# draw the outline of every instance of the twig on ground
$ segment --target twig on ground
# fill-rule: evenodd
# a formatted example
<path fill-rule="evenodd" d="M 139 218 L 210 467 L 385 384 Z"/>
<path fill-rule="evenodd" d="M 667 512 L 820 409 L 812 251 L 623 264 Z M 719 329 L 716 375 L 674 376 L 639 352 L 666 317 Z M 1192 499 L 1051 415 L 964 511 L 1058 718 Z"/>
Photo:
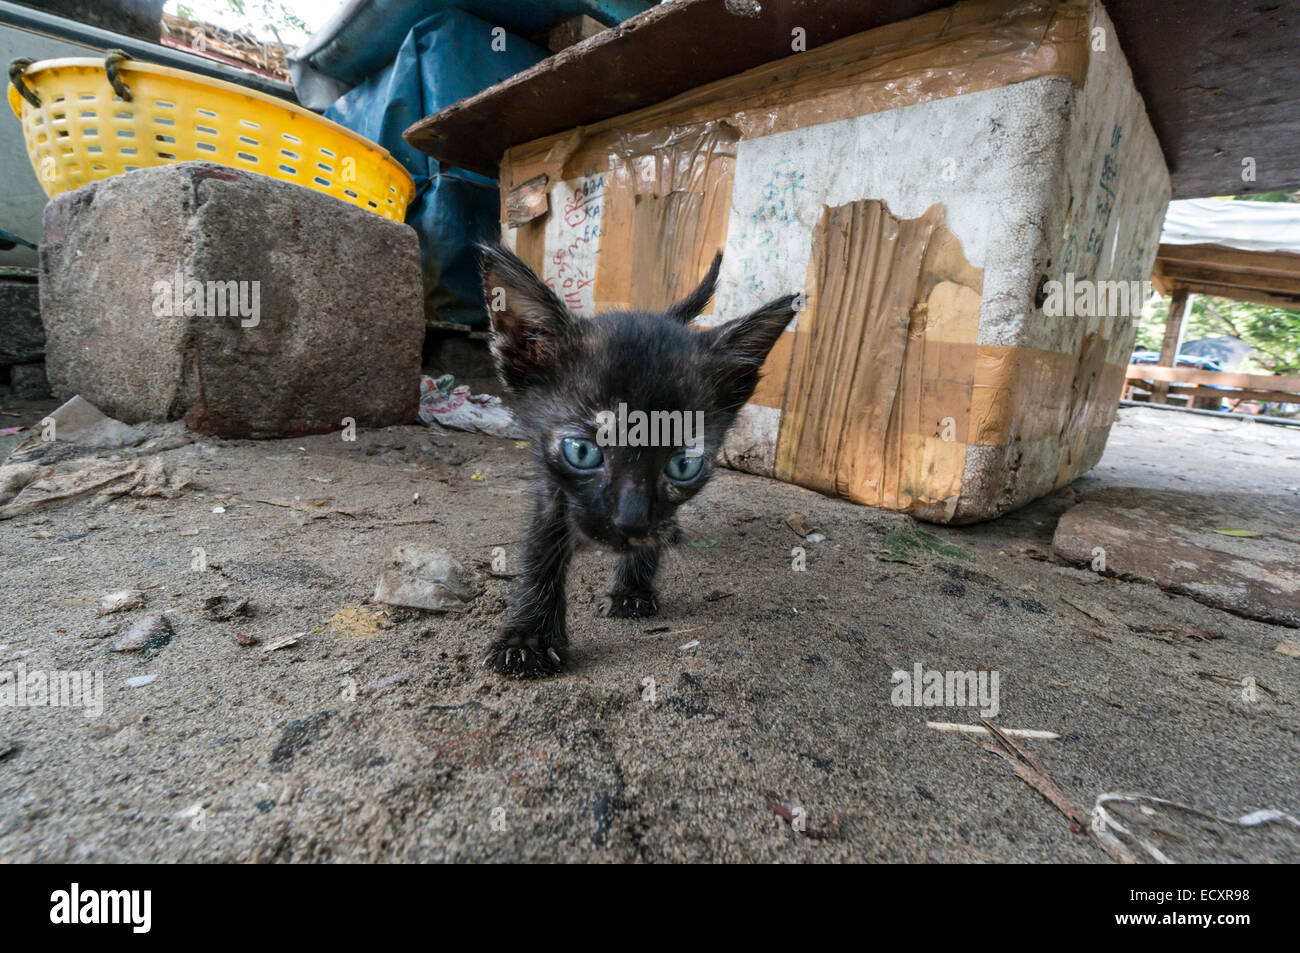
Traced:
<path fill-rule="evenodd" d="M 1018 744 L 1005 732 L 985 717 L 981 722 L 998 744 L 980 743 L 981 747 L 1007 761 L 1016 775 L 1036 790 L 1082 831 L 1087 831 L 1116 863 L 1133 864 L 1140 862 L 1136 855 L 1103 828 L 1098 829 L 1092 822 L 1091 816 L 1071 800 L 1049 776 L 1035 757 Z"/>
<path fill-rule="evenodd" d="M 939 722 L 927 722 L 927 727 L 940 732 L 953 732 L 974 735 L 986 736 L 990 734 L 988 730 L 980 725 Z M 1062 736 L 1057 732 L 1048 730 L 1004 728 L 1000 730 L 1008 736 L 1015 737 L 1045 740 L 1058 740 Z"/>

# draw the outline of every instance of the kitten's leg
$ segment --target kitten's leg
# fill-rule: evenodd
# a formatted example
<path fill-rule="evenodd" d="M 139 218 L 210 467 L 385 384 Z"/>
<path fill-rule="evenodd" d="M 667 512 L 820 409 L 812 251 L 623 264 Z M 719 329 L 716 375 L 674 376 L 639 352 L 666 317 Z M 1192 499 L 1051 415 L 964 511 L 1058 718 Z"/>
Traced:
<path fill-rule="evenodd" d="M 572 551 L 572 540 L 562 495 L 547 488 L 538 495 L 527 536 L 523 563 L 512 598 L 508 619 L 499 636 L 490 646 L 484 664 L 501 674 L 516 677 L 536 677 L 558 672 L 567 655 L 565 578 Z"/>
<path fill-rule="evenodd" d="M 618 564 L 610 591 L 599 607 L 599 614 L 608 617 L 641 617 L 657 615 L 658 611 L 657 597 L 653 583 L 660 559 L 660 547 L 656 545 L 652 548 L 636 549 L 622 555 Z"/>

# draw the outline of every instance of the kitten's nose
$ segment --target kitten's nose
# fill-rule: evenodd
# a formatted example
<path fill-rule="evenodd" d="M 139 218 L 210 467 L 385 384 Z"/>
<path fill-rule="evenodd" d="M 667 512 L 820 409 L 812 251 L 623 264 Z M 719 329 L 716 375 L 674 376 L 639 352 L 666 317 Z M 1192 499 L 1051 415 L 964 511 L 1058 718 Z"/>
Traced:
<path fill-rule="evenodd" d="M 635 484 L 625 483 L 619 487 L 613 523 L 614 527 L 620 535 L 626 538 L 643 537 L 649 535 L 650 523 L 649 500 L 647 494 Z"/>

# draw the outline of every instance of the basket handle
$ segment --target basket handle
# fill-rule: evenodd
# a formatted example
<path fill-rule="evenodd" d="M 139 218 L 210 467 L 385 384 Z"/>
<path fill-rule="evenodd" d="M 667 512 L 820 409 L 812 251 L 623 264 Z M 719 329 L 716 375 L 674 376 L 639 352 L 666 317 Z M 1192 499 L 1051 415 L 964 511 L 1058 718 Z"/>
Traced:
<path fill-rule="evenodd" d="M 9 64 L 9 80 L 23 98 L 34 107 L 41 108 L 42 103 L 39 97 L 23 80 L 23 74 L 35 61 L 29 58 L 15 58 Z"/>
<path fill-rule="evenodd" d="M 130 89 L 122 80 L 119 73 L 119 64 L 131 58 L 128 53 L 120 49 L 109 49 L 105 61 L 105 69 L 108 80 L 117 96 L 127 102 L 131 102 L 133 98 Z"/>
<path fill-rule="evenodd" d="M 110 49 L 105 60 L 105 71 L 109 82 L 117 96 L 128 102 L 134 101 L 129 87 L 122 81 L 119 71 L 119 64 L 131 58 L 125 51 L 118 49 Z M 9 78 L 11 83 L 28 103 L 37 108 L 41 108 L 42 103 L 39 97 L 23 80 L 23 74 L 35 61 L 29 58 L 21 57 L 11 60 L 9 67 Z"/>

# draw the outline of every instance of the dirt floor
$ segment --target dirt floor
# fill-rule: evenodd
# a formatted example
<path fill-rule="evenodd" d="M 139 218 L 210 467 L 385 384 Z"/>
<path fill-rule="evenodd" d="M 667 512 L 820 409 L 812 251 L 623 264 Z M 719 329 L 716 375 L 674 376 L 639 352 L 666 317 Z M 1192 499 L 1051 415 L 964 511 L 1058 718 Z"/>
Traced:
<path fill-rule="evenodd" d="M 660 618 L 612 621 L 594 614 L 614 561 L 590 547 L 578 553 L 570 587 L 571 668 L 559 679 L 503 682 L 478 664 L 505 608 L 509 581 L 489 574 L 495 546 L 514 568 L 524 509 L 526 450 L 507 440 L 411 427 L 261 443 L 201 438 L 158 455 L 170 473 L 189 467 L 193 481 L 174 498 L 84 497 L 0 521 L 0 669 L 103 672 L 104 712 L 95 719 L 74 708 L 0 708 L 0 861 L 1109 861 L 1096 840 L 979 743 L 927 727 L 927 721 L 978 723 L 975 708 L 895 706 L 892 673 L 916 668 L 999 674 L 999 726 L 1060 732 L 1060 739 L 1021 741 L 1068 800 L 1088 813 L 1103 792 L 1135 792 L 1174 800 L 1226 819 L 1268 807 L 1300 815 L 1300 660 L 1285 653 L 1298 631 L 1245 619 L 1180 596 L 1054 561 L 1050 547 L 1057 517 L 1086 493 L 1112 486 L 1181 487 L 1230 493 L 1287 493 L 1300 513 L 1300 430 L 1124 408 L 1102 465 L 1072 486 L 998 521 L 964 529 L 935 527 L 754 476 L 724 472 L 681 514 L 685 537 L 664 564 Z M 485 576 L 483 592 L 464 616 L 388 609 L 370 602 L 386 551 L 400 541 L 443 547 Z M 1164 821 L 1123 841 L 1144 857 L 1139 835 L 1175 860 L 1298 861 L 1297 833 L 1279 824 L 1247 829 L 1186 814 Z M 165 612 L 173 638 L 140 651 L 108 651 L 132 623 Z M 143 591 L 145 606 L 97 616 L 100 597 L 125 587 Z M 206 599 L 248 599 L 250 615 L 212 619 Z M 786 522 L 799 512 L 827 538 L 804 543 Z M 11 420 L 33 423 L 44 410 L 0 399 Z M 794 546 L 806 550 L 806 571 L 795 570 Z"/>

